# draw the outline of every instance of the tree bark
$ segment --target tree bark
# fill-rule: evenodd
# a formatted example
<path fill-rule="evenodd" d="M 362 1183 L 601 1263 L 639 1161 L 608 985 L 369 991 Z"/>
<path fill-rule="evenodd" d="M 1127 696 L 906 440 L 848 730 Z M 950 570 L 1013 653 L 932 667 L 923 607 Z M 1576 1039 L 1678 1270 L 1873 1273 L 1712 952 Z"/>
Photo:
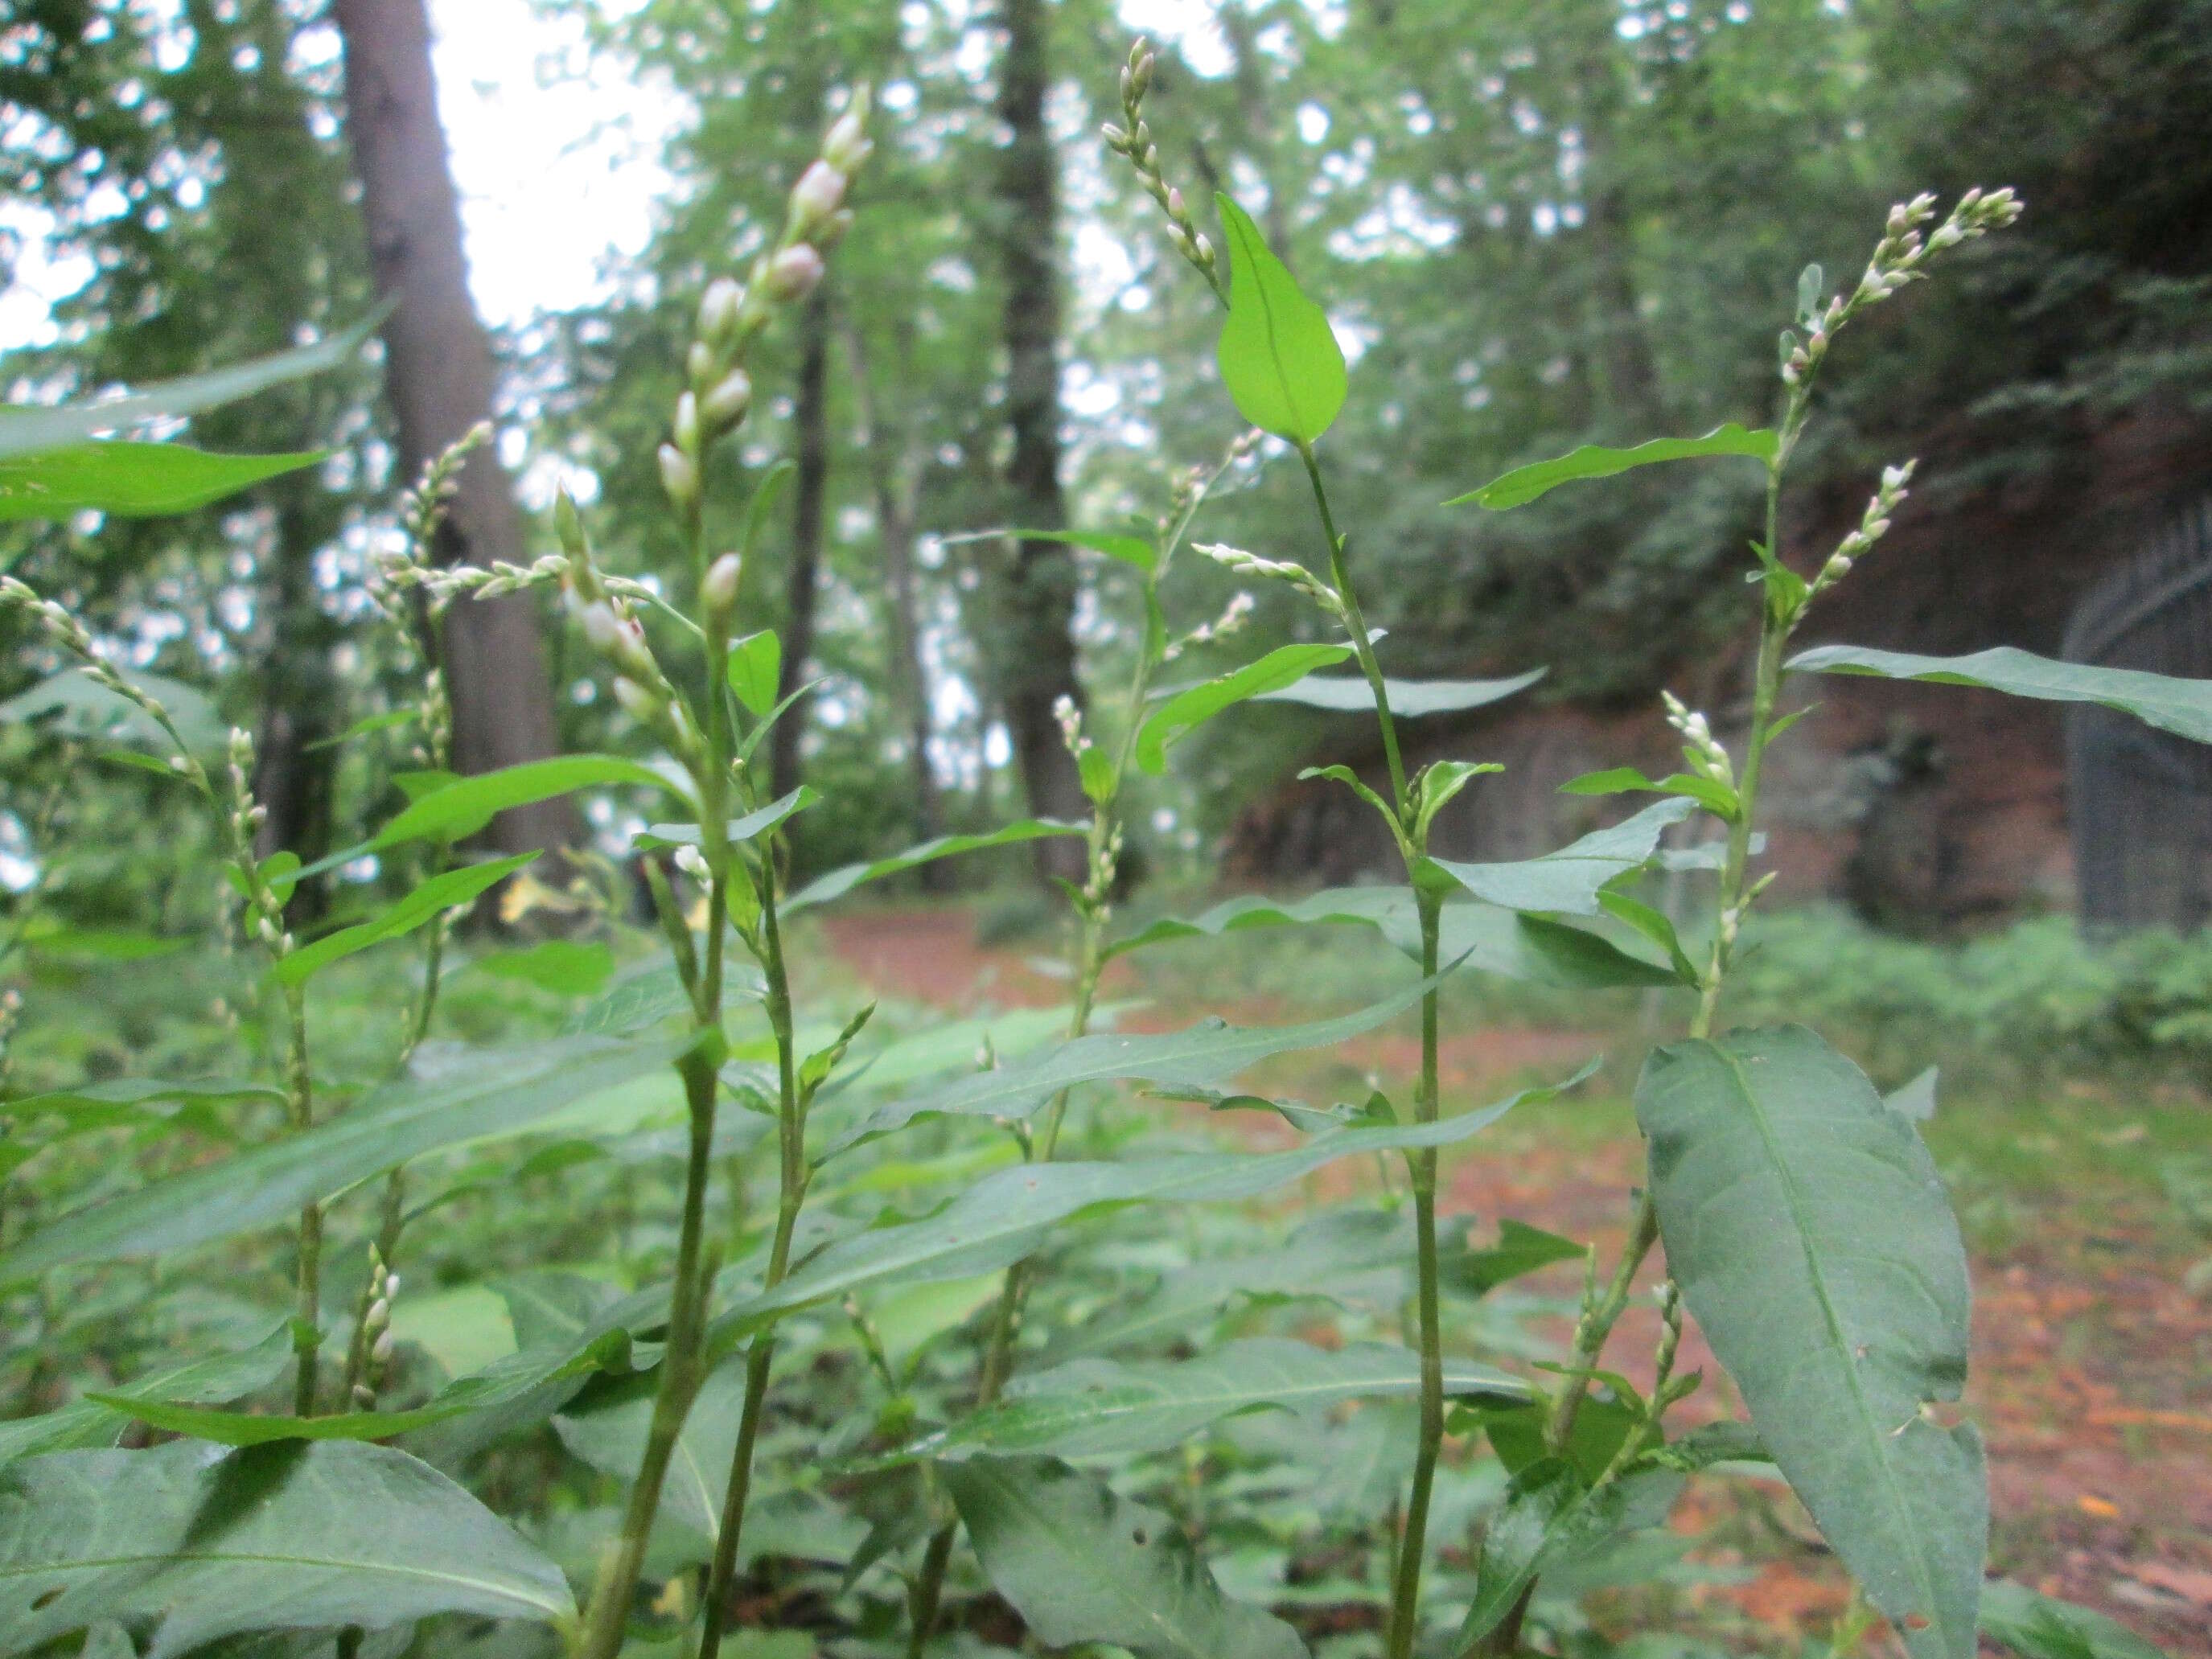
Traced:
<path fill-rule="evenodd" d="M 890 605 L 890 667 L 908 729 L 915 841 L 932 840 L 944 832 L 943 810 L 928 750 L 933 727 L 930 688 L 921 647 L 920 606 L 914 553 L 921 514 L 918 460 L 908 434 L 888 425 L 876 395 L 864 336 L 848 315 L 843 332 L 865 429 L 862 447 L 869 471 Z M 937 861 L 921 865 L 916 873 L 926 891 L 947 890 L 951 872 L 946 862 Z M 893 320 L 902 380 L 910 363 L 911 324 L 903 317 Z"/>
<path fill-rule="evenodd" d="M 791 696 L 804 683 L 813 649 L 830 462 L 827 375 L 830 323 L 828 290 L 818 288 L 807 302 L 800 319 L 800 362 L 794 394 L 795 474 L 793 484 L 793 535 L 781 645 L 780 698 Z M 787 709 L 770 736 L 772 790 L 779 799 L 801 782 L 800 742 L 805 731 L 808 699 L 802 699 Z"/>
<path fill-rule="evenodd" d="M 410 482 L 426 462 L 493 414 L 495 368 L 489 343 L 470 296 L 458 200 L 437 108 L 426 0 L 334 0 L 332 12 L 343 40 L 348 137 L 362 189 L 373 276 L 379 294 L 397 303 L 382 331 L 387 354 L 386 393 L 398 421 L 400 470 Z M 455 724 L 454 765 L 467 775 L 556 755 L 560 746 L 534 600 L 524 594 L 484 602 L 460 601 L 447 611 L 441 650 Z M 527 563 L 523 523 L 508 481 L 495 453 L 482 450 L 468 460 L 438 543 L 441 562 Z M 503 812 L 489 830 L 489 842 L 504 852 L 571 846 L 581 840 L 581 822 L 570 800 L 562 798 Z"/>
<path fill-rule="evenodd" d="M 1054 531 L 1066 523 L 1060 484 L 1057 344 L 1060 321 L 1057 274 L 1057 189 L 1054 160 L 1043 113 L 1049 78 L 1045 0 L 1006 0 L 997 113 L 1008 135 L 995 182 L 1005 299 L 1004 337 L 1008 359 L 1006 408 L 1012 447 L 1004 480 L 1015 524 Z M 1032 813 L 1077 819 L 1087 810 L 1078 774 L 1054 711 L 1060 697 L 1082 702 L 1072 629 L 1079 575 L 1071 550 L 1055 543 L 1022 542 L 1006 575 L 1005 612 L 1009 634 L 998 653 L 1013 749 Z M 1057 837 L 1036 842 L 1038 868 L 1046 874 L 1081 878 L 1084 851 L 1073 839 Z"/>

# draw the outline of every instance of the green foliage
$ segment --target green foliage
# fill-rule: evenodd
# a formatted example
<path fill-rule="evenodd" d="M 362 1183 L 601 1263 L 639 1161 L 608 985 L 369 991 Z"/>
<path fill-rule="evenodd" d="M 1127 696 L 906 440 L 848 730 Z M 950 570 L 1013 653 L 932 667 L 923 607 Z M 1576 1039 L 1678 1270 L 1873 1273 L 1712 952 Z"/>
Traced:
<path fill-rule="evenodd" d="M 187 512 L 232 495 L 264 481 L 314 465 L 325 458 L 320 452 L 264 456 L 216 455 L 176 445 L 109 442 L 0 457 L 0 523 L 33 519 L 55 520 L 88 510 L 128 517 L 161 516 Z M 0 420 L 0 435 L 15 422 Z"/>
<path fill-rule="evenodd" d="M 1445 503 L 1449 507 L 1471 502 L 1497 512 L 1527 505 L 1565 483 L 1612 477 L 1636 467 L 1670 461 L 1720 456 L 1741 456 L 1771 463 L 1778 453 L 1778 434 L 1767 430 L 1750 431 L 1732 422 L 1696 439 L 1652 440 L 1628 449 L 1588 444 L 1559 459 L 1519 467 L 1480 489 Z"/>
<path fill-rule="evenodd" d="M 2134 716 L 2159 729 L 2200 743 L 2212 742 L 2212 683 L 2135 671 L 2054 661 L 2010 647 L 1995 647 L 1961 657 L 1946 658 L 1838 646 L 1816 648 L 1794 658 L 1788 665 L 1796 672 L 1842 673 L 1978 687 L 2038 700 L 2095 704 Z"/>
<path fill-rule="evenodd" d="M 1244 419 L 1262 430 L 1298 445 L 1310 445 L 1329 429 L 1348 396 L 1348 371 L 1325 312 L 1303 292 L 1247 213 L 1226 195 L 1217 192 L 1216 200 L 1231 254 L 1232 283 L 1228 313 L 1216 349 L 1223 381 Z"/>

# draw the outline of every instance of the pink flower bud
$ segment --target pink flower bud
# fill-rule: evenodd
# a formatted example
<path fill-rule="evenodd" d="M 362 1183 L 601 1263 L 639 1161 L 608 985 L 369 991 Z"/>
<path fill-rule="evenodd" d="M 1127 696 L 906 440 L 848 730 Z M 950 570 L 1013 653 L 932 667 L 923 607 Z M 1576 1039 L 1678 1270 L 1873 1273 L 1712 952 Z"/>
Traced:
<path fill-rule="evenodd" d="M 821 254 L 813 247 L 802 243 L 782 250 L 769 261 L 763 280 L 769 293 L 779 301 L 789 302 L 805 299 L 817 287 L 825 271 Z"/>
<path fill-rule="evenodd" d="M 697 330 L 702 339 L 720 343 L 726 340 L 739 322 L 744 293 L 739 284 L 726 276 L 709 283 L 702 298 Z"/>

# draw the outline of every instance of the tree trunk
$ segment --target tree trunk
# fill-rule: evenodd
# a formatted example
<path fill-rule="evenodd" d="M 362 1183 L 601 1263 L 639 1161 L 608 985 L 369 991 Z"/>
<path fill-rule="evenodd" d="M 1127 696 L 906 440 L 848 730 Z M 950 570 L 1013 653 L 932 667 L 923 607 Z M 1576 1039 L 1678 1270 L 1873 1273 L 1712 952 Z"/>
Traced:
<path fill-rule="evenodd" d="M 887 426 L 875 393 L 864 337 L 848 315 L 844 337 L 865 428 L 862 447 L 868 465 L 889 599 L 890 675 L 907 722 L 912 781 L 914 837 L 917 842 L 936 838 L 944 831 L 943 811 L 928 749 L 933 732 L 931 693 L 921 650 L 915 549 L 920 520 L 919 465 L 908 434 Z M 916 872 L 926 891 L 946 891 L 952 872 L 945 862 L 921 865 Z M 892 321 L 899 348 L 896 359 L 902 381 L 910 363 L 911 324 L 903 316 Z"/>
<path fill-rule="evenodd" d="M 382 331 L 387 354 L 386 393 L 398 419 L 400 471 L 410 482 L 428 461 L 492 415 L 495 373 L 489 343 L 469 295 L 458 200 L 436 106 L 426 0 L 334 0 L 333 13 L 343 44 L 347 132 L 362 189 L 373 276 L 379 294 L 398 301 Z M 446 614 L 442 655 L 455 720 L 454 765 L 467 775 L 556 755 L 559 744 L 534 600 L 526 594 L 483 602 L 459 601 Z M 528 562 L 521 517 L 496 454 L 480 451 L 467 462 L 438 544 L 445 562 Z M 571 846 L 581 840 L 580 817 L 565 797 L 503 812 L 490 829 L 489 842 L 503 852 Z"/>
<path fill-rule="evenodd" d="M 1066 522 L 1060 479 L 1056 179 L 1054 160 L 1043 115 L 1048 78 L 1045 0 L 1005 0 L 1006 39 L 996 110 L 1010 137 L 1003 150 L 995 187 L 1005 289 L 1004 336 L 1008 355 L 1007 417 L 1012 444 L 1005 479 L 1014 524 L 1054 531 Z M 1000 641 L 1001 688 L 1017 759 L 1032 813 L 1076 820 L 1087 810 L 1078 774 L 1054 711 L 1062 696 L 1081 702 L 1072 629 L 1079 577 L 1071 550 L 1055 543 L 1022 542 L 1006 579 L 1005 611 L 1009 637 Z M 1035 842 L 1042 872 L 1079 879 L 1083 872 L 1084 850 L 1070 838 L 1053 838 Z"/>
<path fill-rule="evenodd" d="M 264 601 L 271 618 L 273 635 L 264 672 L 264 706 L 255 750 L 254 798 L 269 813 L 255 838 L 255 853 L 264 859 L 281 849 L 292 851 L 305 863 L 315 863 L 331 849 L 337 749 L 328 746 L 343 696 L 332 658 L 335 629 L 318 601 L 313 574 L 315 539 L 298 507 L 297 490 L 286 490 L 279 508 L 273 568 Z M 295 927 L 314 921 L 325 912 L 325 884 L 319 879 L 301 883 L 287 913 Z"/>
<path fill-rule="evenodd" d="M 830 337 L 830 311 L 827 289 L 817 289 L 806 305 L 800 321 L 800 362 L 794 396 L 795 476 L 793 480 L 793 536 L 787 591 L 779 697 L 789 697 L 804 682 L 813 648 L 830 461 L 827 373 Z M 770 736 L 772 791 L 779 798 L 799 787 L 801 781 L 800 742 L 805 731 L 808 700 L 802 699 L 787 709 Z"/>

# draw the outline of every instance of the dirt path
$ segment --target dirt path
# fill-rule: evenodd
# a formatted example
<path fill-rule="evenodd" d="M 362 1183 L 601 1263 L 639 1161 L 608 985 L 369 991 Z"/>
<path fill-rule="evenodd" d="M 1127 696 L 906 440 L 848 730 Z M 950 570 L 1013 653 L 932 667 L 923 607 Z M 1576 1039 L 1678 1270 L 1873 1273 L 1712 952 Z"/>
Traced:
<path fill-rule="evenodd" d="M 2182 1659 L 2212 1659 L 2212 1306 L 2181 1288 L 2176 1263 L 2160 1260 L 2148 1218 L 2114 1212 L 2089 1237 L 2030 1224 L 2014 1249 L 1974 1262 L 1977 1300 L 1968 1409 L 1987 1437 L 1993 1504 L 1992 1554 L 2013 1576 L 2118 1618 Z M 1026 951 L 978 947 L 969 914 L 944 910 L 843 915 L 824 924 L 838 955 L 873 989 L 953 1009 L 1054 1004 L 1065 997 L 1065 982 L 1030 964 Z M 1621 1194 L 1638 1179 L 1640 1150 L 1631 1134 L 1595 1146 L 1524 1141 L 1508 1157 L 1462 1160 L 1444 1207 L 1484 1218 L 1508 1215 L 1599 1245 L 1601 1261 L 1616 1256 L 1625 1224 Z M 1792 1643 L 1823 1632 L 1844 1603 L 1847 1588 L 1790 1503 L 1777 1499 L 1759 1518 L 1769 1532 L 1751 1583 L 1692 1590 L 1692 1600 L 1720 1601 L 1752 1640 Z M 1447 1090 L 1479 1097 L 1488 1085 L 1580 1061 L 1597 1046 L 1589 1033 L 1509 1028 L 1449 1036 L 1442 1057 Z M 1337 1059 L 1402 1082 L 1418 1068 L 1419 1049 L 1412 1037 L 1383 1033 L 1348 1044 Z M 1644 1301 L 1622 1322 L 1620 1368 L 1641 1385 L 1649 1380 L 1658 1317 Z M 1153 1007 L 1132 1012 L 1128 1029 L 1174 1029 L 1194 1017 L 1189 1010 Z M 1268 1018 L 1267 1006 L 1226 987 L 1217 1010 L 1241 1021 Z M 1722 1376 L 1694 1329 L 1686 1335 L 1682 1367 Z M 1109 997 L 1139 996 L 1141 985 L 1126 968 L 1109 981 Z M 1716 1413 L 1729 1407 L 1723 1380 L 1690 1403 Z M 1544 1288 L 1571 1295 L 1573 1270 L 1558 1270 Z M 1718 1518 L 1709 1508 L 1682 1518 L 1702 1528 Z"/>

